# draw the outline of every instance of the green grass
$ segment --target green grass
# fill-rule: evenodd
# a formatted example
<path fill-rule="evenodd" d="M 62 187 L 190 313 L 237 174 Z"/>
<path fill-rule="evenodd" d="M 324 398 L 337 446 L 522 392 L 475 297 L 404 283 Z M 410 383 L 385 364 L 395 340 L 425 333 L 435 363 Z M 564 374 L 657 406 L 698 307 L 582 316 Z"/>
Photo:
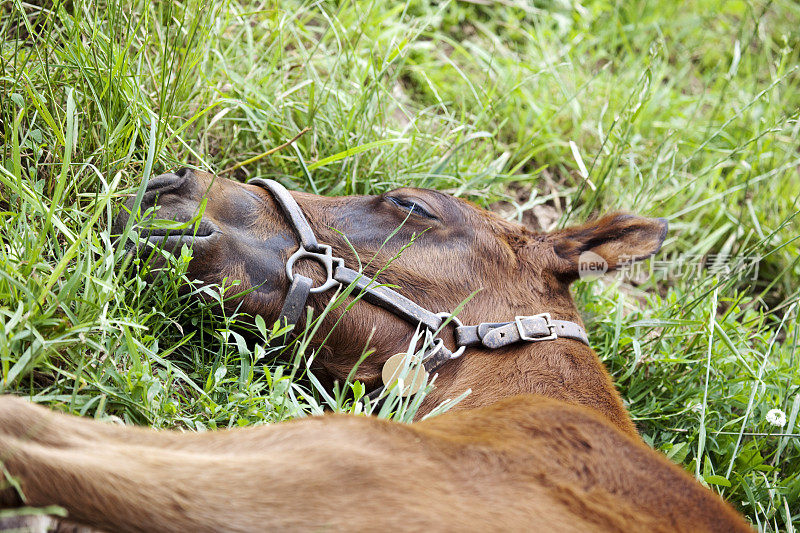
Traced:
<path fill-rule="evenodd" d="M 764 531 L 791 530 L 800 517 L 800 443 L 796 421 L 800 402 L 798 342 L 800 146 L 800 7 L 788 0 L 663 2 L 557 1 L 477 3 L 459 2 L 237 2 L 28 3 L 12 0 L 0 4 L 0 218 L 0 368 L 3 392 L 31 395 L 38 402 L 83 415 L 162 427 L 207 428 L 270 422 L 317 412 L 324 406 L 356 410 L 344 389 L 327 398 L 304 372 L 302 345 L 279 356 L 244 341 L 246 316 L 218 317 L 211 306 L 177 292 L 189 255 L 174 258 L 172 270 L 145 284 L 146 265 L 127 264 L 111 245 L 108 229 L 123 195 L 136 191 L 141 179 L 186 164 L 218 172 L 265 153 L 309 127 L 293 146 L 229 172 L 234 178 L 272 177 L 321 194 L 376 193 L 401 185 L 433 187 L 465 197 L 534 225 L 557 226 L 618 208 L 670 219 L 670 234 L 658 260 L 681 256 L 760 258 L 757 280 L 705 269 L 676 276 L 653 275 L 639 284 L 613 278 L 576 286 L 576 297 L 588 320 L 592 342 L 614 375 L 645 440 L 724 495 Z M 790 419 L 782 429 L 768 424 L 765 413 L 778 407 Z M 261 324 L 254 333 L 266 340 L 273 336 L 271 325 Z M 219 298 L 225 288 L 199 289 Z"/>

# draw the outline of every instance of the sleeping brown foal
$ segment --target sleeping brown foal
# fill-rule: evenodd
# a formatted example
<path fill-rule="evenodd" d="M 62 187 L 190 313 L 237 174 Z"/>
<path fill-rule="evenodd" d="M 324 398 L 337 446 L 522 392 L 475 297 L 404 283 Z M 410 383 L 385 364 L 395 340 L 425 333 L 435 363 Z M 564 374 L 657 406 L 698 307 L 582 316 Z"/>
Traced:
<path fill-rule="evenodd" d="M 331 245 L 333 255 L 352 268 L 363 263 L 362 275 L 399 287 L 397 291 L 426 310 L 449 313 L 476 291 L 458 315 L 461 324 L 490 324 L 483 332 L 518 335 L 495 350 L 486 335 L 466 345 L 462 355 L 439 366 L 436 390 L 427 397 L 422 412 L 470 388 L 473 392 L 453 412 L 410 425 L 357 416 L 331 415 L 272 426 L 194 434 L 112 426 L 57 414 L 11 397 L 0 398 L 0 451 L 6 472 L 18 480 L 29 505 L 61 505 L 77 523 L 113 530 L 205 530 L 398 528 L 404 530 L 634 530 L 748 530 L 747 524 L 727 504 L 642 442 L 598 357 L 581 339 L 580 318 L 569 293 L 569 284 L 577 278 L 581 254 L 596 253 L 612 270 L 626 260 L 645 258 L 658 250 L 667 229 L 663 220 L 612 214 L 593 223 L 548 234 L 537 234 L 457 199 L 434 191 L 402 189 L 380 196 L 328 198 L 302 193 L 291 193 L 320 242 Z M 285 263 L 297 247 L 296 232 L 269 190 L 187 170 L 153 179 L 144 198 L 144 207 L 159 205 L 158 217 L 189 221 L 206 198 L 204 217 L 188 236 L 149 235 L 149 239 L 170 246 L 193 241 L 190 276 L 215 284 L 226 278 L 242 280 L 238 290 L 254 289 L 235 303 L 243 310 L 275 321 L 290 288 Z M 345 314 L 336 311 L 326 318 L 320 333 L 329 337 L 316 360 L 316 371 L 331 380 L 344 379 L 369 341 L 374 353 L 359 367 L 357 376 L 372 389 L 380 387 L 382 366 L 391 355 L 406 350 L 416 328 L 404 316 L 360 300 Z M 533 338 L 525 327 L 539 313 L 550 313 L 554 330 L 574 333 Z M 319 282 L 327 276 L 315 261 L 298 261 L 293 272 Z M 447 348 L 454 353 L 465 337 L 451 323 L 441 334 Z M 20 505 L 22 496 L 11 487 L 0 492 L 0 506 Z M 312 293 L 307 302 L 318 314 L 332 295 Z M 128 221 L 125 213 L 116 221 L 118 229 Z"/>

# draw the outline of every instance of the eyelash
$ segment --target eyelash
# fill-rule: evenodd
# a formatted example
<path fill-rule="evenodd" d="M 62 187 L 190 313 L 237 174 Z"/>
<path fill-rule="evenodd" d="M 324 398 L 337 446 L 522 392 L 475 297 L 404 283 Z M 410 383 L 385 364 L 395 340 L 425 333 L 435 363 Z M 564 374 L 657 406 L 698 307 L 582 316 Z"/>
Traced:
<path fill-rule="evenodd" d="M 400 208 L 411 212 L 412 213 L 432 219 L 437 219 L 435 217 L 419 204 L 415 202 L 408 200 L 390 196 L 385 198 Z"/>

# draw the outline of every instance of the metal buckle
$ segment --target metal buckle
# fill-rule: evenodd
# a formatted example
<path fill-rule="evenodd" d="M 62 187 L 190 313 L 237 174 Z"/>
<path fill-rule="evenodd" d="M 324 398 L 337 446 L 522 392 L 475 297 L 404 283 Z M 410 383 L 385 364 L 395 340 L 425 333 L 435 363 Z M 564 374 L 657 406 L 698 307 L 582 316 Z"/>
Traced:
<path fill-rule="evenodd" d="M 539 313 L 541 314 L 526 316 L 515 316 L 515 321 L 520 338 L 525 341 L 534 342 L 549 340 L 553 340 L 558 338 L 555 332 L 555 326 L 551 324 L 551 317 L 549 313 Z M 550 332 L 549 335 L 537 337 L 531 337 L 526 335 L 524 331 L 524 327 L 521 320 L 529 318 L 541 318 L 545 320 L 545 324 Z"/>
<path fill-rule="evenodd" d="M 319 244 L 318 246 L 323 252 L 306 250 L 302 245 L 288 259 L 286 265 L 286 273 L 290 283 L 295 279 L 292 270 L 295 262 L 299 259 L 312 259 L 317 261 L 322 264 L 325 269 L 327 278 L 325 282 L 321 285 L 310 289 L 310 293 L 322 293 L 340 284 L 333 278 L 334 266 L 334 262 L 338 265 L 343 263 L 343 259 L 332 257 L 332 246 Z"/>

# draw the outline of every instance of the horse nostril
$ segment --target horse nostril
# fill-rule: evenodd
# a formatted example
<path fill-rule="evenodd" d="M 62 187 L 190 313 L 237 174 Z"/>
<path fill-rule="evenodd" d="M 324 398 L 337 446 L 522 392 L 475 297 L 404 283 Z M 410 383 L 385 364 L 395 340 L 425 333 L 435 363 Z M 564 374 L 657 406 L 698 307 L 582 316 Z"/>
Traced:
<path fill-rule="evenodd" d="M 164 191 L 166 189 L 170 189 L 170 190 L 178 188 L 185 180 L 186 169 L 182 169 L 175 173 L 168 173 L 160 175 L 150 180 L 147 186 L 147 191 L 150 192 Z"/>

